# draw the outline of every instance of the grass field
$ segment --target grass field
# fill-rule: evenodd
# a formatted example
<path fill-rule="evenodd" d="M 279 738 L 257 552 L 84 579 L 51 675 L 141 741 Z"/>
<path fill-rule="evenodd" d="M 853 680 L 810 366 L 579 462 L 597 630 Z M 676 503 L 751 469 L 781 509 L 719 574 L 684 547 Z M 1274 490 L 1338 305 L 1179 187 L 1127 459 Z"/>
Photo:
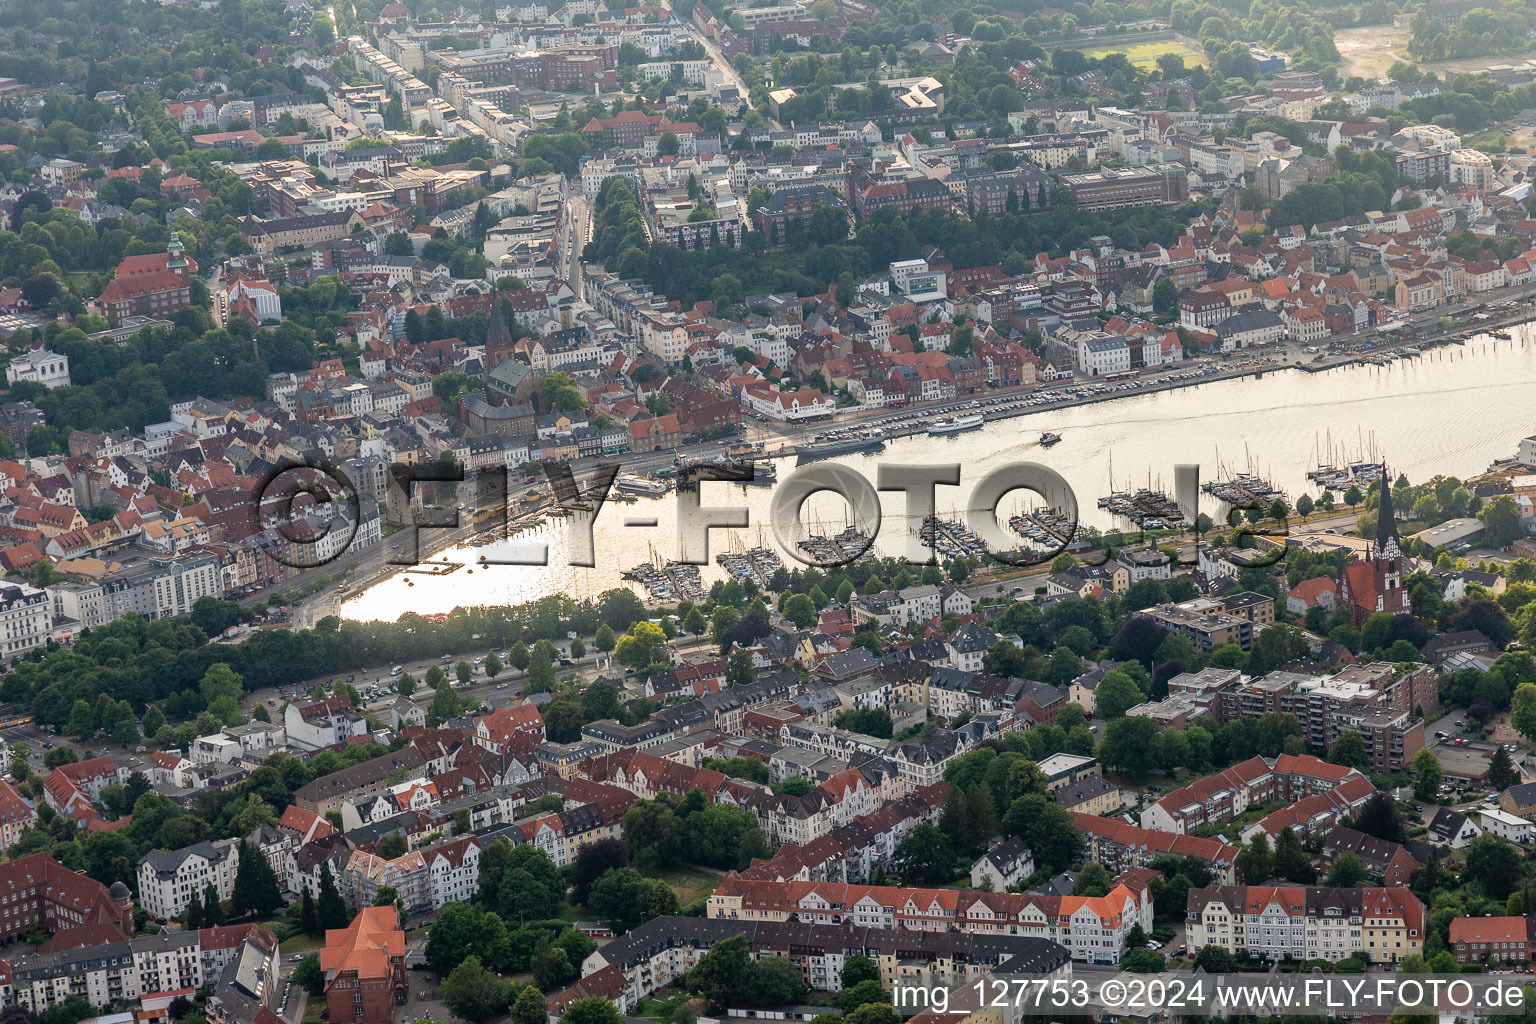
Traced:
<path fill-rule="evenodd" d="M 651 875 L 664 881 L 675 893 L 681 906 L 685 906 L 710 894 L 718 883 L 719 877 L 704 872 L 686 868 L 680 868 L 657 873 Z"/>
<path fill-rule="evenodd" d="M 1149 69 L 1156 68 L 1156 58 L 1165 53 L 1175 53 L 1182 57 L 1187 67 L 1204 66 L 1207 62 L 1202 52 L 1173 39 L 1120 46 L 1113 46 L 1084 50 L 1085 55 L 1096 59 L 1111 53 L 1123 53 L 1136 66 Z"/>

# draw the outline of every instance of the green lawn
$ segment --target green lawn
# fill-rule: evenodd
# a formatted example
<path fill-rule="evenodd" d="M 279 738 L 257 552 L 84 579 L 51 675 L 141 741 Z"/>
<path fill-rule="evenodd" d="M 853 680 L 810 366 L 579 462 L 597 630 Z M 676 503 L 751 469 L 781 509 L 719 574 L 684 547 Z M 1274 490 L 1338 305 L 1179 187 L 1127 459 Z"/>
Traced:
<path fill-rule="evenodd" d="M 676 1006 L 688 998 L 686 994 L 669 988 L 662 997 L 653 997 L 642 1001 L 637 1008 L 634 1015 L 637 1017 L 656 1020 L 668 1020 Z"/>
<path fill-rule="evenodd" d="M 289 954 L 318 950 L 322 948 L 324 944 L 323 939 L 310 937 L 301 933 L 285 940 L 280 943 L 280 953 Z"/>
<path fill-rule="evenodd" d="M 1203 66 L 1207 63 L 1203 53 L 1173 39 L 1127 45 L 1110 46 L 1083 51 L 1085 55 L 1097 59 L 1111 53 L 1123 53 L 1132 64 L 1145 69 L 1155 69 L 1157 57 L 1165 53 L 1175 53 L 1182 57 L 1186 67 Z"/>
<path fill-rule="evenodd" d="M 650 877 L 659 878 L 672 888 L 678 899 L 680 905 L 685 906 L 712 893 L 719 880 L 716 876 L 697 870 L 686 868 L 678 868 L 666 871 L 651 873 Z"/>

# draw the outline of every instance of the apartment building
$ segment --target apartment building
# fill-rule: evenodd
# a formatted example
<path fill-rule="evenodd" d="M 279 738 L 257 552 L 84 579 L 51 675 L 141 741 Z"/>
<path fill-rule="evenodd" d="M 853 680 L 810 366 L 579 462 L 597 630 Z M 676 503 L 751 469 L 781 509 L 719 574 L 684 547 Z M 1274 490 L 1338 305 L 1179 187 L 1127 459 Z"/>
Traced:
<path fill-rule="evenodd" d="M 1422 954 L 1426 917 L 1424 905 L 1406 887 L 1344 888 L 1289 886 L 1212 886 L 1188 893 L 1186 924 L 1190 949 L 1214 945 L 1234 953 L 1245 951 L 1275 959 L 1338 961 L 1364 950 L 1376 964 L 1398 963 L 1407 956 Z"/>
<path fill-rule="evenodd" d="M 1243 717 L 1257 718 L 1268 712 L 1295 715 L 1302 726 L 1302 737 L 1309 750 L 1326 751 L 1344 730 L 1358 731 L 1365 740 L 1374 772 L 1389 773 L 1403 769 L 1425 744 L 1423 722 L 1418 720 L 1425 712 L 1439 707 L 1438 679 L 1432 666 L 1424 664 L 1375 662 L 1363 665 L 1352 665 L 1329 677 L 1276 671 L 1223 688 L 1209 698 L 1210 713 L 1222 724 Z"/>
<path fill-rule="evenodd" d="M 350 737 L 367 735 L 367 723 L 362 715 L 352 710 L 345 697 L 333 696 L 319 700 L 289 703 L 284 710 L 284 724 L 289 740 L 302 750 L 318 750 L 346 742 Z"/>
<path fill-rule="evenodd" d="M 1104 897 L 1061 896 L 1030 893 L 993 893 L 941 888 L 920 889 L 822 882 L 746 880 L 732 872 L 720 883 L 708 900 L 707 917 L 738 922 L 784 922 L 792 919 L 804 923 L 934 932 L 960 932 L 974 935 L 1019 936 L 1048 939 L 1067 947 L 1073 959 L 1096 963 L 1119 963 L 1134 925 L 1151 929 L 1151 902 L 1124 884 L 1118 884 Z"/>
<path fill-rule="evenodd" d="M 137 870 L 140 903 L 151 916 L 163 922 L 179 916 L 196 896 L 201 903 L 206 889 L 212 885 L 221 900 L 231 899 L 239 860 L 238 839 L 225 839 L 198 843 L 173 852 L 152 850 L 140 859 Z"/>
<path fill-rule="evenodd" d="M 1251 646 L 1254 632 L 1253 623 L 1245 617 L 1228 614 L 1219 599 L 1196 599 L 1180 603 L 1159 605 L 1147 610 L 1145 614 L 1164 629 L 1187 636 L 1202 654 L 1208 655 L 1217 648 L 1232 643 L 1247 651 Z"/>
<path fill-rule="evenodd" d="M 168 931 L 65 949 L 21 954 L 6 964 L 13 1002 L 37 1015 L 76 996 L 99 1008 L 181 990 L 220 987 L 214 999 L 237 1000 L 259 1007 L 273 1007 L 284 985 L 276 937 L 267 929 L 249 925 L 184 932 Z M 227 986 L 237 986 L 242 992 L 226 992 Z M 237 965 L 234 973 L 225 972 L 231 964 Z"/>
<path fill-rule="evenodd" d="M 46 592 L 24 584 L 7 581 L 0 584 L 0 657 L 8 660 L 44 646 L 51 632 L 51 600 Z"/>
<path fill-rule="evenodd" d="M 1309 755 L 1282 754 L 1271 763 L 1260 757 L 1255 757 L 1167 794 L 1143 811 L 1142 822 L 1146 828 L 1171 833 L 1189 833 L 1203 824 L 1224 822 L 1243 814 L 1250 805 L 1277 800 L 1294 803 L 1310 796 L 1331 791 L 1354 779 L 1364 780 L 1364 776 L 1354 769 L 1330 764 Z"/>
<path fill-rule="evenodd" d="M 1074 825 L 1087 837 L 1086 859 L 1103 865 L 1113 874 L 1146 867 L 1159 855 L 1172 854 L 1182 857 L 1197 857 L 1207 862 L 1216 878 L 1229 882 L 1235 880 L 1235 864 L 1240 848 L 1220 840 L 1138 827 L 1118 817 L 1105 817 L 1079 812 L 1073 814 Z"/>
<path fill-rule="evenodd" d="M 302 808 L 321 814 L 334 810 L 339 812 L 347 805 L 368 797 L 381 795 L 399 782 L 425 778 L 427 774 L 426 759 L 416 747 L 412 746 L 354 765 L 311 782 L 294 793 L 295 803 Z"/>

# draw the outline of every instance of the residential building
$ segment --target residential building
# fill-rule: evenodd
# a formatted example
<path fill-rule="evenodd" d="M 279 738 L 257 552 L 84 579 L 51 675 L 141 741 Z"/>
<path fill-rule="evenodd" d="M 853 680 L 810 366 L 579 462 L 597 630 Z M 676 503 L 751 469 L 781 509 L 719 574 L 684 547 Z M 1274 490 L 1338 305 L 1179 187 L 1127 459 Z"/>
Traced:
<path fill-rule="evenodd" d="M 140 903 L 149 914 L 158 920 L 165 921 L 178 917 L 195 896 L 201 902 L 208 887 L 212 886 L 222 901 L 231 898 L 239 859 L 237 839 L 225 839 L 212 842 L 200 842 L 173 852 L 152 850 L 140 859 L 137 870 Z"/>
<path fill-rule="evenodd" d="M 1214 945 L 1235 954 L 1245 951 L 1274 959 L 1339 961 L 1364 950 L 1373 964 L 1394 964 L 1411 955 L 1422 955 L 1427 916 L 1423 904 L 1405 887 L 1361 888 L 1335 888 L 1292 886 L 1212 886 L 1188 892 L 1186 923 L 1190 948 Z"/>

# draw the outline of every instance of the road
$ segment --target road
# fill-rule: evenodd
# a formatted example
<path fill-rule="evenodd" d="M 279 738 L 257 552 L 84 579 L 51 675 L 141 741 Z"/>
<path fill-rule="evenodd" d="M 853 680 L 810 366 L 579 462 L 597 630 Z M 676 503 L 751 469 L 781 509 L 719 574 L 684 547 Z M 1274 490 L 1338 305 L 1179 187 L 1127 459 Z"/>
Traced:
<path fill-rule="evenodd" d="M 667 9 L 702 47 L 716 66 L 722 73 L 726 82 L 736 88 L 744 104 L 750 105 L 751 101 L 747 85 L 726 54 L 698 28 L 692 17 L 681 14 L 675 10 L 669 0 L 660 0 L 662 6 Z M 778 122 L 770 122 L 773 128 L 778 129 Z M 763 110 L 763 116 L 767 119 L 767 112 Z"/>
<path fill-rule="evenodd" d="M 580 179 L 576 180 L 574 192 L 567 198 L 567 205 L 562 227 L 560 265 L 564 278 L 578 299 L 584 299 L 582 283 L 583 268 L 581 253 L 590 236 L 590 215 L 584 194 L 580 191 Z"/>

